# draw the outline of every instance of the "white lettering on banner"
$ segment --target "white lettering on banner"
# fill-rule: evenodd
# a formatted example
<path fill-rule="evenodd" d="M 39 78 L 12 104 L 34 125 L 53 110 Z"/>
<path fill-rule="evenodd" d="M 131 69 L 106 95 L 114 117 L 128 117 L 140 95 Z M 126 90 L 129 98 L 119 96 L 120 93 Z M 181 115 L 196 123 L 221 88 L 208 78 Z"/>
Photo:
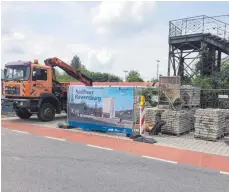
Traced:
<path fill-rule="evenodd" d="M 101 96 L 95 96 L 93 95 L 97 93 L 92 90 L 88 90 L 84 88 L 83 89 L 81 88 L 76 88 L 72 87 L 70 90 L 71 93 L 69 99 L 72 103 L 75 100 L 88 100 L 101 102 L 102 100 Z"/>
<path fill-rule="evenodd" d="M 81 99 L 86 100 L 98 100 L 96 101 L 101 102 L 102 98 L 101 100 L 101 97 L 96 96 L 98 97 L 94 96 L 89 96 L 81 95 L 83 96 L 79 95 L 75 95 L 75 99 L 83 100 Z"/>
<path fill-rule="evenodd" d="M 76 93 L 79 94 L 86 94 L 90 95 L 94 94 L 94 91 L 88 91 L 84 89 L 80 90 L 76 89 Z"/>

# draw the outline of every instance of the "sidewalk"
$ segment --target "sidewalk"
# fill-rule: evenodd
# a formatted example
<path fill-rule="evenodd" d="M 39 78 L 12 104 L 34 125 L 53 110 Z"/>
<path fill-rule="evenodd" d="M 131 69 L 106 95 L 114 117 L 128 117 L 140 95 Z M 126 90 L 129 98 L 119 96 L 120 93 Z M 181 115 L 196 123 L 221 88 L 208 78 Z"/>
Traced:
<path fill-rule="evenodd" d="M 229 145 L 226 144 L 223 140 L 219 140 L 215 142 L 213 141 L 207 141 L 196 139 L 194 137 L 194 132 L 191 132 L 191 133 L 177 137 L 175 136 L 162 135 L 154 136 L 152 137 L 158 141 L 159 142 L 155 144 L 164 146 L 173 147 L 194 151 L 202 152 L 212 154 L 218 155 L 227 156 L 229 157 Z"/>

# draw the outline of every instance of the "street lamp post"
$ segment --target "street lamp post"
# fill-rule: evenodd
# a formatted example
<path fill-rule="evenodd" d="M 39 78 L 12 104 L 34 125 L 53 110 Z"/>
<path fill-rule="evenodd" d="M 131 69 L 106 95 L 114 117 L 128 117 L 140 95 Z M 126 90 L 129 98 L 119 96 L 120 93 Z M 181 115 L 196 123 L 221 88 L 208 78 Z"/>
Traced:
<path fill-rule="evenodd" d="M 156 60 L 157 64 L 157 78 L 159 82 L 159 66 L 160 60 Z"/>
<path fill-rule="evenodd" d="M 127 76 L 126 75 L 128 71 L 125 70 L 124 72 L 125 74 L 125 83 L 126 81 Z"/>
<path fill-rule="evenodd" d="M 159 66 L 160 60 L 156 60 L 157 64 L 157 74 L 158 88 L 158 109 L 159 107 L 159 100 L 160 94 L 159 81 Z"/>

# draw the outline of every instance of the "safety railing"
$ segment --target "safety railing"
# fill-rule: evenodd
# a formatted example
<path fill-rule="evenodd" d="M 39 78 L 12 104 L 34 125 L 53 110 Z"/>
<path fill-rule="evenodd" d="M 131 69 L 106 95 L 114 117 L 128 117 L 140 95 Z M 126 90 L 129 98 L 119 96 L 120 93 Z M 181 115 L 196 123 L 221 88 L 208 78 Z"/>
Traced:
<path fill-rule="evenodd" d="M 229 41 L 229 15 L 211 17 L 203 15 L 201 16 L 192 17 L 176 20 L 170 21 L 169 26 L 169 37 L 174 37 L 178 36 L 196 34 L 201 34 L 199 33 L 205 34 L 209 33 L 209 34 L 217 36 L 225 40 Z"/>

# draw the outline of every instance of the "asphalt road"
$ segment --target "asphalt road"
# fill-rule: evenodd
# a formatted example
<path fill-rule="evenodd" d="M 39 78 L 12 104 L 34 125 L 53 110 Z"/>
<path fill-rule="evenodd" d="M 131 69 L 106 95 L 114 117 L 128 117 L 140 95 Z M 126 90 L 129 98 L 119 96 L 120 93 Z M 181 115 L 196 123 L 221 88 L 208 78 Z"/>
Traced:
<path fill-rule="evenodd" d="M 47 192 L 51 191 L 56 192 L 88 192 L 86 191 L 95 192 L 153 192 L 203 192 L 228 192 L 229 186 L 229 176 L 221 174 L 217 172 L 189 166 L 158 161 L 127 153 L 95 148 L 82 144 L 65 141 L 56 140 L 49 138 L 26 134 L 2 128 L 2 192 Z"/>

